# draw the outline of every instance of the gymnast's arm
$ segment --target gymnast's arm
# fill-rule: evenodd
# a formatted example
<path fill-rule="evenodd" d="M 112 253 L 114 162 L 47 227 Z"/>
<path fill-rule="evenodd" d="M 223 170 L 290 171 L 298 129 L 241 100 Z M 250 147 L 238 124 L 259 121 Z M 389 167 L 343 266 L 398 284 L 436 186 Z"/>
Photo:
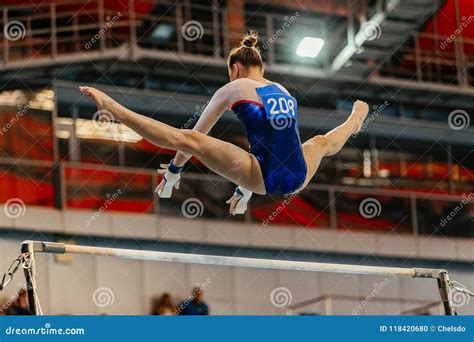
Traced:
<path fill-rule="evenodd" d="M 210 100 L 193 129 L 194 130 L 206 134 L 209 132 L 228 107 L 230 97 L 229 95 L 228 84 L 218 90 Z M 168 164 L 161 164 L 161 169 L 158 170 L 158 173 L 164 175 L 162 180 L 155 190 L 161 198 L 170 198 L 172 194 L 173 188 L 179 189 L 181 171 L 185 163 L 191 158 L 191 154 L 179 151 L 176 154 L 174 159 Z"/>
<path fill-rule="evenodd" d="M 215 93 L 202 113 L 193 129 L 194 130 L 206 134 L 212 129 L 217 122 L 222 116 L 226 109 L 229 108 L 229 101 L 230 99 L 228 85 L 221 88 Z M 172 163 L 178 167 L 182 167 L 192 156 L 191 154 L 180 151 L 178 151 Z"/>

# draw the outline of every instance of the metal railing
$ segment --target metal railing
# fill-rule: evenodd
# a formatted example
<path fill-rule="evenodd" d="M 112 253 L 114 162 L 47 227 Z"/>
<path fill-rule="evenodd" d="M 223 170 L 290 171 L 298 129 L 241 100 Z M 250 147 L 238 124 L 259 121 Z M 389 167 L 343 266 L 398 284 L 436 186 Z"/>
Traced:
<path fill-rule="evenodd" d="M 381 68 L 381 72 L 385 75 L 397 78 L 416 79 L 417 82 L 428 82 L 442 84 L 456 85 L 461 88 L 470 88 L 474 84 L 474 80 L 472 74 L 474 59 L 474 40 L 460 36 L 438 34 L 434 33 L 414 33 L 413 36 L 414 45 L 401 47 L 399 53 L 407 63 L 414 63 L 416 70 L 399 66 L 399 59 L 389 60 L 387 64 Z M 474 25 L 474 15 L 471 23 Z M 454 50 L 446 48 L 453 46 Z"/>
<path fill-rule="evenodd" d="M 344 295 L 328 294 L 293 304 L 286 308 L 287 315 L 314 314 L 330 315 L 339 314 L 334 312 L 334 302 L 340 303 L 345 302 L 351 303 L 356 302 L 361 304 L 352 308 L 352 313 L 348 312 L 344 314 L 351 314 L 356 315 L 372 306 L 379 305 L 384 305 L 401 306 L 400 312 L 395 313 L 395 310 L 392 310 L 392 314 L 406 315 L 423 315 L 427 314 L 444 315 L 444 307 L 441 301 L 420 300 L 420 299 L 398 297 L 384 297 L 371 295 L 367 296 Z"/>
<path fill-rule="evenodd" d="M 245 26 L 236 31 L 229 22 L 230 10 L 218 0 L 207 4 L 189 1 L 161 3 L 155 0 L 146 0 L 139 3 L 147 8 L 140 11 L 132 0 L 121 10 L 112 10 L 105 7 L 103 0 L 90 1 L 66 0 L 60 4 L 50 3 L 27 5 L 3 6 L 0 21 L 6 32 L 1 41 L 0 69 L 32 66 L 53 63 L 89 60 L 108 57 L 134 59 L 140 56 L 146 56 L 151 52 L 162 52 L 159 56 L 166 58 L 205 58 L 225 65 L 224 59 L 228 51 L 240 38 Z M 404 59 L 414 62 L 416 69 L 405 69 L 389 64 L 380 68 L 382 73 L 399 78 L 410 78 L 415 72 L 418 82 L 452 83 L 462 88 L 470 87 L 473 83 L 470 70 L 474 57 L 466 52 L 466 46 L 473 46 L 474 42 L 459 35 L 454 37 L 434 33 L 413 33 L 414 46 L 402 48 Z M 290 28 L 297 21 L 298 31 L 320 31 L 323 35 L 330 35 L 334 32 L 326 32 L 326 21 L 315 19 L 317 12 L 305 17 L 295 8 L 288 11 L 287 16 L 272 12 L 265 15 L 259 12 L 246 13 L 244 8 L 242 24 L 258 29 L 264 57 L 269 66 L 294 64 L 294 57 L 281 52 L 296 43 Z M 330 64 L 330 58 L 328 54 L 316 62 L 317 68 L 312 63 L 312 69 L 318 69 L 323 74 Z M 434 48 L 424 48 L 419 42 L 424 39 L 434 41 Z M 453 52 L 442 49 L 444 43 L 451 40 L 455 47 Z M 462 26 L 462 21 L 457 10 L 456 22 Z"/>
<path fill-rule="evenodd" d="M 225 201 L 231 195 L 234 185 L 218 175 L 188 172 L 184 173 L 181 189 L 175 192 L 171 199 L 161 199 L 153 192 L 160 179 L 155 170 L 139 168 L 62 161 L 58 164 L 47 161 L 36 161 L 9 159 L 0 159 L 0 165 L 19 166 L 25 168 L 47 168 L 52 176 L 57 177 L 53 185 L 54 192 L 46 203 L 55 203 L 59 207 L 65 209 L 80 208 L 94 210 L 100 209 L 112 197 L 123 206 L 109 206 L 108 210 L 150 213 L 183 217 L 182 203 L 191 198 L 201 205 L 199 214 L 202 218 L 236 220 L 261 224 L 265 226 L 281 224 L 298 228 L 316 228 L 378 231 L 395 230 L 400 233 L 419 234 L 439 234 L 466 236 L 472 235 L 472 229 L 465 227 L 466 231 L 446 231 L 449 213 L 472 220 L 472 209 L 469 201 L 473 198 L 464 196 L 409 192 L 394 190 L 310 183 L 298 196 L 290 196 L 286 198 L 267 196 L 256 196 L 250 201 L 248 210 L 245 216 L 239 217 L 230 216 Z M 446 209 L 439 216 L 427 216 L 426 207 L 441 206 Z M 43 182 L 54 182 L 45 178 L 34 181 L 39 184 Z M 471 208 L 471 214 L 466 209 L 463 215 L 460 211 L 467 207 Z M 45 205 L 32 201 L 26 205 Z M 17 189 L 19 198 L 25 189 Z M 121 196 L 113 196 L 117 191 Z M 454 218 L 449 218 L 450 222 L 454 222 Z"/>

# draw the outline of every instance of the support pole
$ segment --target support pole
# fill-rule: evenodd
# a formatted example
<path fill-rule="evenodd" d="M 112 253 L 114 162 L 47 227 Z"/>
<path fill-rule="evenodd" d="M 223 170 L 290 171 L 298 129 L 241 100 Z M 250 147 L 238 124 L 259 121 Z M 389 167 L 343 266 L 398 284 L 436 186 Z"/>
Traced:
<path fill-rule="evenodd" d="M 37 296 L 37 287 L 35 277 L 35 263 L 34 242 L 28 241 L 23 243 L 21 249 L 21 253 L 28 253 L 28 267 L 24 267 L 24 272 L 26 280 L 26 287 L 28 296 L 29 308 L 33 316 L 34 315 L 40 315 L 41 312 Z"/>
<path fill-rule="evenodd" d="M 438 286 L 440 294 L 441 299 L 444 309 L 446 315 L 456 315 L 456 313 L 453 307 L 451 302 L 451 298 L 449 280 L 448 272 L 445 270 L 441 270 L 439 273 L 439 277 L 437 278 Z"/>

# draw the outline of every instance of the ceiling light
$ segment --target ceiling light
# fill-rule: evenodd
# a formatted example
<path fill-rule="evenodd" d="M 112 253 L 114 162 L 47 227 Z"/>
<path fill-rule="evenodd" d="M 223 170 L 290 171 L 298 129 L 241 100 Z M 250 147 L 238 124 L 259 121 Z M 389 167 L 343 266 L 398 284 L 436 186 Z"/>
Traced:
<path fill-rule="evenodd" d="M 297 55 L 304 57 L 311 57 L 313 58 L 318 56 L 321 50 L 325 43 L 323 39 L 311 37 L 306 37 L 301 40 L 301 41 L 298 46 L 296 51 Z"/>

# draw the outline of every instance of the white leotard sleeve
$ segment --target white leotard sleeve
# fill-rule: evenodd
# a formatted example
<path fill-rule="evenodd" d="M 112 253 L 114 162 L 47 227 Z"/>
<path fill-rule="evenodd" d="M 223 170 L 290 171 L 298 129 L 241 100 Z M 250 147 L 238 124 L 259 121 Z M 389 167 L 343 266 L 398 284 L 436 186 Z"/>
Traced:
<path fill-rule="evenodd" d="M 213 96 L 203 111 L 193 129 L 194 130 L 206 134 L 210 131 L 223 114 L 229 107 L 230 100 L 230 96 L 229 83 L 219 89 Z M 193 155 L 179 151 L 175 157 L 182 165 L 189 160 Z"/>
<path fill-rule="evenodd" d="M 219 89 L 213 96 L 205 108 L 193 129 L 194 130 L 207 134 L 213 127 L 223 114 L 225 110 L 229 108 L 229 102 L 230 98 L 229 93 L 229 88 L 228 84 Z"/>

